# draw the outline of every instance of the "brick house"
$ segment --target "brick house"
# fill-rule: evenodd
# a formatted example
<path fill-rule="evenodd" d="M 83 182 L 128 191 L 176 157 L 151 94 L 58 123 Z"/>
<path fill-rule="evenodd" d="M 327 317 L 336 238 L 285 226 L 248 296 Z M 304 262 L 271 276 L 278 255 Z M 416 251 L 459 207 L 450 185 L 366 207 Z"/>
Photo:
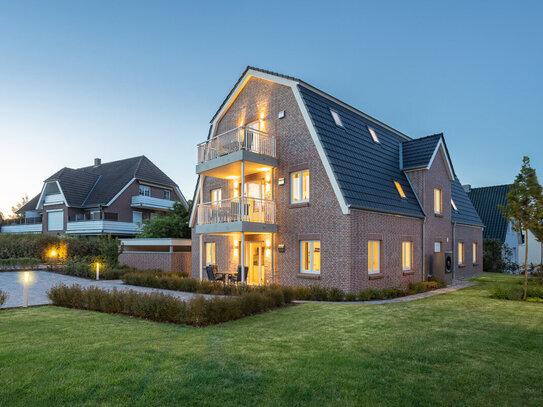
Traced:
<path fill-rule="evenodd" d="M 234 272 L 239 268 L 249 284 L 324 285 L 354 292 L 367 287 L 379 288 L 404 285 L 411 281 L 426 280 L 436 267 L 436 260 L 447 251 L 454 260 L 449 278 L 468 276 L 482 271 L 482 235 L 483 225 L 455 174 L 443 134 L 414 139 L 296 78 L 248 67 L 212 119 L 208 139 L 198 145 L 197 183 L 190 223 L 193 229 L 192 272 L 194 277 L 204 278 L 207 264 L 217 264 L 220 271 Z"/>
<path fill-rule="evenodd" d="M 88 236 L 107 234 L 115 236 L 134 236 L 141 232 L 141 226 L 143 221 L 171 208 L 175 202 L 187 203 L 177 184 L 172 180 L 145 156 L 140 156 L 102 164 L 100 159 L 95 159 L 94 165 L 77 169 L 63 168 L 45 180 L 41 192 L 22 207 L 18 212 L 22 216 L 16 223 L 2 226 L 1 233 L 40 233 Z"/>

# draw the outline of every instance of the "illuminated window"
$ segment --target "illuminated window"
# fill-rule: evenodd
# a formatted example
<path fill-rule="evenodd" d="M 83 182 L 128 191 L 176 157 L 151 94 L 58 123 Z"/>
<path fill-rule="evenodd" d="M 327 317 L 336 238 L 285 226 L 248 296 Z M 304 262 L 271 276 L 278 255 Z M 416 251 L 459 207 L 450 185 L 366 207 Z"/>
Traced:
<path fill-rule="evenodd" d="M 215 243 L 206 243 L 205 246 L 205 251 L 206 265 L 215 264 L 216 264 L 216 256 L 215 258 L 216 248 Z"/>
<path fill-rule="evenodd" d="M 404 241 L 403 243 L 402 241 L 402 269 L 403 271 L 407 271 L 412 269 L 412 242 L 408 241 Z"/>
<path fill-rule="evenodd" d="M 458 245 L 458 264 L 463 266 L 465 257 L 464 254 L 464 244 L 463 242 L 459 242 Z"/>
<path fill-rule="evenodd" d="M 336 125 L 340 127 L 344 127 L 342 122 L 341 118 L 337 112 L 333 110 L 330 110 L 331 113 Z"/>
<path fill-rule="evenodd" d="M 473 253 L 472 255 L 473 259 L 473 263 L 476 264 L 477 262 L 477 244 L 475 241 L 473 244 Z"/>
<path fill-rule="evenodd" d="M 292 173 L 291 174 L 291 203 L 309 202 L 309 170 L 304 170 Z"/>
<path fill-rule="evenodd" d="M 454 210 L 454 211 L 458 212 L 457 206 L 456 206 L 454 201 L 451 199 L 451 203 L 452 207 Z"/>
<path fill-rule="evenodd" d="M 441 189 L 438 188 L 434 188 L 434 213 L 439 215 L 442 214 L 442 193 Z"/>
<path fill-rule="evenodd" d="M 221 201 L 222 193 L 222 192 L 220 188 L 216 189 L 211 190 L 211 202 L 216 202 Z"/>
<path fill-rule="evenodd" d="M 151 191 L 149 186 L 141 185 L 139 185 L 139 195 L 145 196 L 149 196 L 151 195 Z"/>
<path fill-rule="evenodd" d="M 371 274 L 380 273 L 380 241 L 376 240 L 369 240 L 368 243 L 368 273 Z"/>
<path fill-rule="evenodd" d="M 374 141 L 374 142 L 379 143 L 379 140 L 376 133 L 374 129 L 368 126 L 368 129 Z"/>
<path fill-rule="evenodd" d="M 300 241 L 300 256 L 301 254 L 300 271 L 302 273 L 309 273 L 320 274 L 321 266 L 321 250 L 320 241 Z"/>
<path fill-rule="evenodd" d="M 401 197 L 402 198 L 406 198 L 406 196 L 403 190 L 403 189 L 399 183 L 400 182 L 394 181 L 394 183 L 398 192 Z"/>

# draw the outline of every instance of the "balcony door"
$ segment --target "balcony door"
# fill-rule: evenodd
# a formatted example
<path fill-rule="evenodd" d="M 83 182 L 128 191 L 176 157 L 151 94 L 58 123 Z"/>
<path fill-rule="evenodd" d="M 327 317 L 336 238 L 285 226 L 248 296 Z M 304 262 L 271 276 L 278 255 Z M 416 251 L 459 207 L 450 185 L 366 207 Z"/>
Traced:
<path fill-rule="evenodd" d="M 263 251 L 263 242 L 247 242 L 246 245 L 246 263 L 248 267 L 248 273 L 247 280 L 248 284 L 261 285 L 264 277 L 263 272 L 263 258 L 264 260 Z"/>
<path fill-rule="evenodd" d="M 247 213 L 248 217 L 248 221 L 255 222 L 264 222 L 263 217 L 263 213 L 262 200 L 265 195 L 265 188 L 264 184 L 260 179 L 257 181 L 245 182 L 244 195 L 250 199 L 246 200 Z"/>
<path fill-rule="evenodd" d="M 257 120 L 247 124 L 246 127 L 248 128 L 247 135 L 246 147 L 247 149 L 255 152 L 259 152 L 260 138 L 258 133 L 261 129 L 261 120 Z M 251 130 L 256 130 L 256 132 L 252 132 Z"/>

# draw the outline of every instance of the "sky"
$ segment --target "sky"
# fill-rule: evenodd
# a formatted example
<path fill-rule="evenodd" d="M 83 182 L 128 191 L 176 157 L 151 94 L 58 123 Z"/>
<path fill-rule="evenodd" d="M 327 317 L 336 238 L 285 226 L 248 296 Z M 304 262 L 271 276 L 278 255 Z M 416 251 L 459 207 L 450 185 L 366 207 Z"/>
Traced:
<path fill-rule="evenodd" d="M 299 78 L 414 138 L 443 132 L 460 182 L 478 186 L 512 183 L 525 154 L 543 179 L 543 134 L 538 123 L 543 112 L 543 2 L 460 1 L 448 2 L 422 1 L 334 1 L 212 2 L 156 1 L 0 1 L 0 209 L 6 216 L 25 193 L 31 198 L 40 192 L 44 180 L 62 167 L 76 168 L 91 165 L 95 156 L 106 162 L 145 154 L 180 186 L 187 199 L 192 198 L 195 184 L 196 144 L 206 139 L 210 119 L 248 64 Z"/>

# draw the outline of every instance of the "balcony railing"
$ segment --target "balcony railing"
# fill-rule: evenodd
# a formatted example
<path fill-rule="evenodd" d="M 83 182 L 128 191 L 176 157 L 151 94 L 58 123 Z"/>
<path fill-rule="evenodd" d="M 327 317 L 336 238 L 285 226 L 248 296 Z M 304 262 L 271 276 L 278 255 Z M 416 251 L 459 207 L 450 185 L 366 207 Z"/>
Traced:
<path fill-rule="evenodd" d="M 132 197 L 131 202 L 131 207 L 143 207 L 157 209 L 167 210 L 172 208 L 175 202 L 171 200 L 141 195 L 137 195 Z"/>
<path fill-rule="evenodd" d="M 24 218 L 24 217 L 13 219 L 8 219 L 4 221 L 4 225 L 29 225 L 42 224 L 42 217 L 40 216 L 38 217 L 34 217 Z"/>
<path fill-rule="evenodd" d="M 244 126 L 242 126 L 216 136 L 202 143 L 198 144 L 198 164 L 206 162 L 228 154 L 243 150 L 251 151 L 255 153 L 269 156 L 276 157 L 276 142 L 275 137 L 267 133 Z"/>
<path fill-rule="evenodd" d="M 198 225 L 226 223 L 245 221 L 272 224 L 276 224 L 276 206 L 274 201 L 256 198 L 246 197 L 239 197 L 213 202 L 204 203 L 198 205 Z"/>
<path fill-rule="evenodd" d="M 72 215 L 68 217 L 68 222 L 81 222 L 101 220 L 116 221 L 118 220 L 118 213 L 100 212 L 94 213 L 84 213 Z"/>
<path fill-rule="evenodd" d="M 49 194 L 51 195 L 46 195 L 44 199 L 44 204 L 47 205 L 61 204 L 65 202 L 64 201 L 62 194 Z"/>

